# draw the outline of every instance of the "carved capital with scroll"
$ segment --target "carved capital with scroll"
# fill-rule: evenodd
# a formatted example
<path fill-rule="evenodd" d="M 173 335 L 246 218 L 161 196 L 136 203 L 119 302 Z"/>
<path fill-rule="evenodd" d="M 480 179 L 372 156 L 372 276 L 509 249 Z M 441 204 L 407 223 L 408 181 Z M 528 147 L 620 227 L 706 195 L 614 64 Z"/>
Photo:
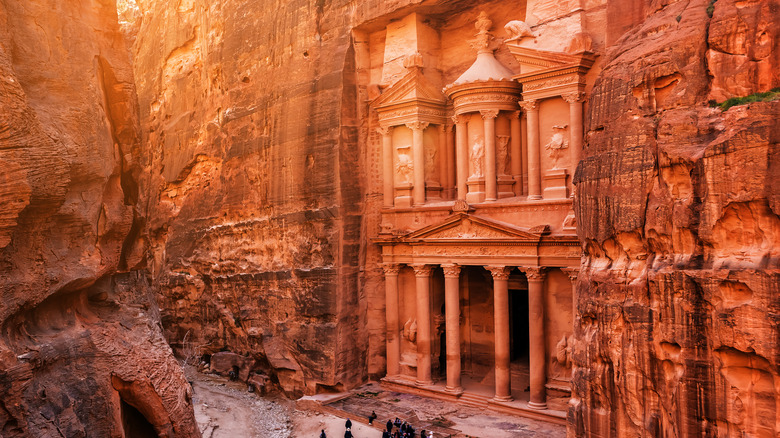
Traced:
<path fill-rule="evenodd" d="M 561 95 L 561 96 L 565 101 L 569 103 L 582 102 L 585 98 L 585 93 L 581 92 L 573 92 L 569 93 L 566 93 Z"/>
<path fill-rule="evenodd" d="M 510 272 L 510 269 L 504 266 L 485 266 L 485 270 L 486 269 L 491 272 L 492 276 L 493 276 L 494 280 L 508 280 Z"/>
<path fill-rule="evenodd" d="M 414 131 L 415 130 L 424 130 L 428 127 L 429 123 L 425 122 L 413 122 L 409 123 L 406 123 L 406 126 L 410 129 Z"/>
<path fill-rule="evenodd" d="M 389 136 L 392 134 L 393 126 L 385 125 L 380 125 L 376 130 L 376 132 L 383 136 Z"/>
<path fill-rule="evenodd" d="M 444 264 L 446 265 L 441 265 L 442 268 L 444 273 L 445 278 L 459 278 L 461 268 L 459 265 L 453 264 Z"/>
<path fill-rule="evenodd" d="M 420 264 L 414 264 L 416 265 L 411 265 L 414 271 L 416 277 L 429 277 L 431 273 L 432 269 L 432 265 Z"/>
<path fill-rule="evenodd" d="M 494 119 L 498 116 L 499 110 L 492 109 L 490 110 L 480 110 L 480 113 L 483 119 Z"/>
<path fill-rule="evenodd" d="M 384 271 L 385 276 L 396 276 L 399 274 L 400 268 L 400 264 L 386 263 L 381 265 Z"/>
<path fill-rule="evenodd" d="M 543 281 L 546 275 L 544 268 L 540 267 L 522 267 L 520 268 L 526 275 L 528 281 Z"/>
<path fill-rule="evenodd" d="M 532 111 L 537 111 L 538 109 L 538 101 L 536 100 L 524 100 L 517 103 L 527 112 Z"/>

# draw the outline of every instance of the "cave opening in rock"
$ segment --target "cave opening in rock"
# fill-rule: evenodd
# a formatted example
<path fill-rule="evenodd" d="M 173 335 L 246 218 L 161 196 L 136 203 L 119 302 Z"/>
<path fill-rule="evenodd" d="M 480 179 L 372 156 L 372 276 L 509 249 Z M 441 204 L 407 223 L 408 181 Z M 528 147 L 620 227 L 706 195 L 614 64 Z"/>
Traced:
<path fill-rule="evenodd" d="M 123 400 L 120 400 L 121 406 L 121 414 L 123 431 L 126 438 L 153 438 L 158 436 L 153 426 L 146 418 L 143 414 L 134 407 Z"/>

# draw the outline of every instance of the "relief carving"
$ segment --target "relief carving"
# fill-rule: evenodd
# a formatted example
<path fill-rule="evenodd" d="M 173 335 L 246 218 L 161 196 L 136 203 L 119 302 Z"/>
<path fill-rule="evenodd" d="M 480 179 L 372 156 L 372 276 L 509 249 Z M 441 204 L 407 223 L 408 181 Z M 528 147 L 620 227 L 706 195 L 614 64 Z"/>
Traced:
<path fill-rule="evenodd" d="M 497 154 L 497 172 L 499 176 L 509 175 L 509 163 L 510 165 L 508 147 L 510 136 L 506 135 L 498 135 L 496 144 Z"/>
<path fill-rule="evenodd" d="M 435 163 L 437 163 L 437 158 L 438 152 L 435 146 L 428 145 L 424 147 L 425 163 L 425 169 L 426 181 L 439 181 L 439 166 Z"/>
<path fill-rule="evenodd" d="M 472 148 L 470 155 L 470 159 L 472 167 L 472 172 L 471 177 L 474 178 L 484 177 L 484 151 L 483 140 L 481 139 L 475 142 Z"/>
<path fill-rule="evenodd" d="M 549 142 L 544 147 L 548 150 L 550 156 L 553 160 L 553 169 L 558 169 L 558 162 L 562 154 L 561 150 L 568 148 L 567 131 L 568 125 L 553 125 L 553 134 Z"/>
<path fill-rule="evenodd" d="M 411 146 L 407 145 L 398 147 L 398 160 L 396 166 L 396 172 L 399 182 L 403 184 L 411 184 L 413 175 L 414 164 L 410 155 Z"/>
<path fill-rule="evenodd" d="M 536 36 L 528 24 L 523 21 L 517 20 L 512 20 L 505 25 L 504 28 L 507 33 L 510 36 L 505 42 L 520 40 L 526 37 L 536 38 Z"/>
<path fill-rule="evenodd" d="M 417 324 L 416 319 L 410 319 L 404 324 L 403 333 L 403 337 L 409 341 L 409 342 L 416 343 L 417 328 Z"/>

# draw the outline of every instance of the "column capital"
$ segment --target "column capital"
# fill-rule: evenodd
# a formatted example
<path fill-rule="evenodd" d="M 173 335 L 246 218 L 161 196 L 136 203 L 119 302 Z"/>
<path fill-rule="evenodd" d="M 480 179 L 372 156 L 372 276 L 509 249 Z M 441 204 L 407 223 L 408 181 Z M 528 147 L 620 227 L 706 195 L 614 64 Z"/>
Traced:
<path fill-rule="evenodd" d="M 511 270 L 504 266 L 485 266 L 485 270 L 486 269 L 491 272 L 492 276 L 493 276 L 494 280 L 508 280 Z"/>
<path fill-rule="evenodd" d="M 400 271 L 400 266 L 399 264 L 389 263 L 384 263 L 381 265 L 383 269 L 386 276 L 398 275 Z"/>
<path fill-rule="evenodd" d="M 577 281 L 580 270 L 579 268 L 562 268 L 562 271 L 568 275 L 569 279 L 573 282 Z"/>
<path fill-rule="evenodd" d="M 458 125 L 467 123 L 466 117 L 465 116 L 461 114 L 462 115 L 453 115 L 451 118 L 454 124 Z"/>
<path fill-rule="evenodd" d="M 586 96 L 584 92 L 581 92 L 577 91 L 579 92 L 575 92 L 565 93 L 560 96 L 567 102 L 571 104 L 577 102 L 581 102 L 585 99 L 585 95 Z"/>
<path fill-rule="evenodd" d="M 526 100 L 518 102 L 519 105 L 527 112 L 538 111 L 538 101 L 534 99 L 532 100 Z"/>
<path fill-rule="evenodd" d="M 526 275 L 528 281 L 543 281 L 546 275 L 543 267 L 520 267 L 519 269 L 523 271 Z"/>
<path fill-rule="evenodd" d="M 513 111 L 508 114 L 510 114 L 509 118 L 512 119 L 519 119 L 522 115 L 522 111 L 520 110 L 516 110 L 518 111 Z"/>
<path fill-rule="evenodd" d="M 387 125 L 380 125 L 377 129 L 376 127 L 376 132 L 383 136 L 388 136 L 392 134 L 393 126 Z"/>
<path fill-rule="evenodd" d="M 408 127 L 408 128 L 414 131 L 415 130 L 424 130 L 428 127 L 429 123 L 427 122 L 412 122 L 404 124 Z"/>
<path fill-rule="evenodd" d="M 487 110 L 480 110 L 480 113 L 483 119 L 486 120 L 490 119 L 494 119 L 498 116 L 499 112 L 499 110 L 495 109 L 489 109 Z"/>
<path fill-rule="evenodd" d="M 414 269 L 414 272 L 416 277 L 429 277 L 431 273 L 432 269 L 432 265 L 420 264 L 415 264 L 410 266 Z"/>
<path fill-rule="evenodd" d="M 444 264 L 440 266 L 443 268 L 445 278 L 459 278 L 461 268 L 459 265 L 453 264 Z"/>
<path fill-rule="evenodd" d="M 444 125 L 441 125 L 446 133 L 449 133 L 453 131 L 454 127 L 454 125 L 448 123 Z"/>

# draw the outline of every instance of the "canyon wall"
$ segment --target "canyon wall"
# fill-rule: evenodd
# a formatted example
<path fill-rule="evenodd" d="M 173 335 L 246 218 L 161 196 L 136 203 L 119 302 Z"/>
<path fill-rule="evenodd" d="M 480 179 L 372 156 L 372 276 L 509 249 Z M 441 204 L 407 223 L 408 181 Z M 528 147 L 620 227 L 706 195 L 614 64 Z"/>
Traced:
<path fill-rule="evenodd" d="M 132 70 L 122 35 L 118 29 L 114 1 L 0 0 L 0 291 L 0 435 L 4 437 L 29 436 L 122 436 L 153 429 L 161 436 L 198 436 L 191 407 L 189 387 L 161 332 L 156 304 L 143 268 L 143 194 L 139 184 L 143 154 Z"/>
<path fill-rule="evenodd" d="M 647 1 L 639 5 L 609 2 L 610 28 L 627 29 L 625 34 L 612 35 L 603 69 L 588 103 L 585 150 L 576 179 L 576 208 L 584 253 L 578 291 L 573 393 L 569 411 L 570 431 L 574 436 L 737 436 L 776 437 L 780 429 L 780 270 L 780 205 L 778 196 L 780 136 L 780 102 L 760 102 L 722 110 L 707 104 L 780 87 L 780 3 L 776 1 L 695 0 L 691 1 Z"/>

